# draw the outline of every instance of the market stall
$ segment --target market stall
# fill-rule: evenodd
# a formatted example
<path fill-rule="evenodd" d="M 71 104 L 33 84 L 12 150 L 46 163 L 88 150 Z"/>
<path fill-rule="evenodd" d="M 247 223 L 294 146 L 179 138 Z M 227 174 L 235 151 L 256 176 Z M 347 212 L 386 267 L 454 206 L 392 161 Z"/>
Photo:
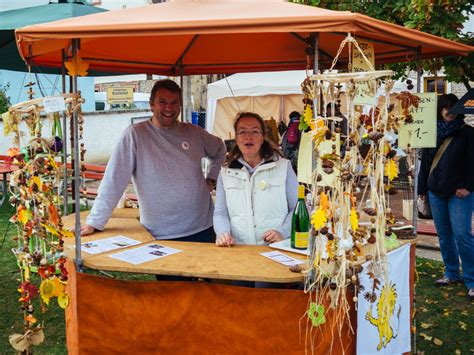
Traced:
<path fill-rule="evenodd" d="M 291 3 L 269 2 L 256 3 L 212 2 L 171 2 L 140 8 L 109 12 L 81 18 L 28 27 L 17 31 L 17 39 L 20 52 L 27 62 L 47 66 L 61 66 L 66 54 L 72 75 L 86 72 L 87 68 L 104 71 L 144 72 L 168 75 L 181 75 L 301 69 L 312 69 L 317 73 L 322 66 L 328 67 L 339 59 L 337 68 L 345 68 L 352 59 L 347 48 L 341 51 L 340 44 L 350 32 L 359 39 L 372 41 L 377 64 L 457 54 L 464 55 L 472 51 L 470 47 L 357 14 L 325 10 Z M 308 295 L 301 291 L 240 289 L 229 286 L 197 283 L 138 284 L 134 287 L 127 283 L 100 279 L 70 269 L 69 290 L 72 302 L 68 312 L 68 339 L 70 353 L 88 351 L 102 338 L 104 351 L 116 350 L 119 337 L 147 352 L 159 343 L 163 352 L 174 351 L 181 345 L 188 352 L 210 345 L 215 352 L 231 352 L 238 347 L 278 352 L 301 353 L 306 350 L 318 352 L 353 353 L 356 345 L 352 338 L 360 325 L 354 323 L 356 295 L 351 295 L 347 280 L 360 292 L 356 272 L 369 255 L 359 250 L 360 255 L 350 261 L 341 253 L 340 258 L 353 274 L 349 275 L 345 268 L 337 269 L 338 281 L 308 272 L 305 277 Z M 276 270 L 264 277 L 249 275 L 250 271 L 264 273 L 267 264 L 273 271 L 277 267 L 292 280 L 301 279 L 301 275 L 292 275 L 288 269 L 257 254 L 266 250 L 243 247 L 203 250 L 194 250 L 192 245 L 182 244 L 183 252 L 145 264 L 146 268 L 127 268 L 130 272 L 179 273 L 201 277 L 210 276 L 235 280 L 243 279 L 288 282 L 287 278 L 275 279 Z M 404 312 L 403 328 L 409 328 L 411 314 L 410 301 L 404 292 L 402 299 L 409 302 L 402 307 L 397 301 L 394 283 L 385 282 L 381 290 L 374 287 L 367 297 L 371 302 L 381 298 L 378 317 L 371 309 L 362 315 L 378 330 L 381 339 L 378 349 L 385 348 L 393 337 L 386 326 L 397 305 L 400 314 Z M 107 255 L 81 256 L 80 217 L 78 213 L 74 218 L 77 238 L 74 246 L 76 267 L 80 271 L 83 266 L 117 270 L 121 267 Z M 389 265 L 383 239 L 385 206 L 374 221 L 369 220 L 368 237 L 377 234 L 376 257 L 385 265 Z M 355 210 L 355 202 L 349 192 L 339 189 L 342 221 L 351 227 L 354 234 L 359 226 Z M 208 263 L 228 259 L 222 255 L 239 256 L 240 250 L 251 265 L 244 266 L 245 274 L 229 265 L 220 264 L 222 268 L 212 267 L 205 273 L 204 254 L 212 255 Z M 336 201 L 322 204 L 322 195 L 316 206 L 320 219 L 312 223 L 319 232 L 329 218 L 333 218 L 337 211 Z M 318 119 L 317 109 L 313 118 L 309 98 L 316 105 L 314 88 L 307 90 L 305 121 L 314 131 L 327 124 L 325 116 L 321 126 L 312 126 Z M 374 163 L 378 181 L 382 181 L 385 158 L 380 155 Z M 189 320 L 182 311 L 192 308 L 187 293 L 191 294 L 199 307 Z M 402 258 L 413 276 L 414 247 Z M 237 340 L 252 324 L 258 327 L 246 343 Z M 167 336 L 156 341 L 156 323 L 164 321 L 163 333 Z M 390 281 L 385 270 L 371 278 L 374 285 L 381 285 L 378 275 L 384 273 L 384 281 Z M 128 327 L 136 325 L 138 319 L 145 332 L 136 334 Z M 136 306 L 125 307 L 132 291 L 138 302 Z M 276 326 L 283 331 L 272 337 L 267 333 Z M 310 271 L 318 264 L 311 250 Z M 169 298 L 184 302 L 181 306 L 172 307 Z M 115 328 L 98 322 L 113 319 Z M 414 285 L 412 277 L 403 281 L 409 288 Z M 100 302 L 110 298 L 108 310 Z M 122 222 L 121 234 L 127 234 L 126 224 Z M 232 319 L 221 332 L 221 322 Z M 274 317 L 270 323 L 264 323 L 270 315 Z M 78 162 L 74 170 L 79 179 Z M 390 302 L 389 315 L 384 305 Z M 377 214 L 376 208 L 369 208 L 369 212 Z M 316 280 L 318 293 L 313 292 Z M 372 232 L 369 224 L 377 225 Z M 226 303 L 230 297 L 236 303 Z M 79 155 L 77 145 L 73 151 Z M 316 81 L 328 78 L 311 78 Z"/>
<path fill-rule="evenodd" d="M 67 339 L 69 353 L 111 352 L 166 353 L 220 353 L 235 354 L 250 351 L 260 353 L 302 353 L 312 350 L 319 353 L 355 353 L 356 345 L 355 333 L 350 328 L 357 329 L 357 318 L 351 292 L 347 296 L 352 308 L 351 319 L 338 334 L 333 335 L 336 320 L 329 316 L 318 330 L 308 329 L 308 295 L 298 289 L 259 289 L 231 286 L 230 281 L 252 280 L 283 284 L 303 282 L 303 274 L 291 272 L 287 267 L 264 257 L 260 253 L 276 250 L 266 246 L 235 246 L 231 248 L 221 248 L 209 244 L 159 241 L 159 245 L 180 249 L 180 253 L 138 265 L 123 262 L 112 257 L 117 251 L 94 254 L 84 254 L 84 266 L 96 270 L 191 276 L 213 280 L 212 282 L 143 282 L 121 281 L 77 272 L 72 262 L 68 264 L 70 275 L 68 290 L 71 296 L 71 304 L 67 309 Z M 101 240 L 121 234 L 145 242 L 125 250 L 156 244 L 145 230 L 139 232 L 136 209 L 116 209 L 104 232 L 83 239 L 83 243 Z M 414 266 L 415 248 L 413 244 L 409 248 L 410 271 L 409 275 L 410 285 L 414 283 Z M 74 256 L 74 243 L 66 242 L 69 255 Z M 64 218 L 66 226 L 74 226 L 73 216 Z M 290 256 L 304 260 L 305 256 L 299 254 L 285 253 Z M 408 296 L 413 297 L 413 286 Z M 116 339 L 128 339 L 119 343 Z"/>

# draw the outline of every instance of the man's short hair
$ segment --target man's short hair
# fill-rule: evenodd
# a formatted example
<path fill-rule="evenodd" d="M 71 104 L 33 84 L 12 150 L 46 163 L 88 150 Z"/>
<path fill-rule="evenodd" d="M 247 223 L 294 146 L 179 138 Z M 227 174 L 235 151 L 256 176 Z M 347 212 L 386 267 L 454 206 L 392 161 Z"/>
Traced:
<path fill-rule="evenodd" d="M 165 89 L 178 94 L 181 100 L 181 93 L 182 95 L 181 89 L 177 83 L 172 80 L 168 79 L 163 79 L 161 80 L 156 81 L 151 91 L 150 98 L 150 102 L 153 102 L 157 91 L 161 89 Z"/>

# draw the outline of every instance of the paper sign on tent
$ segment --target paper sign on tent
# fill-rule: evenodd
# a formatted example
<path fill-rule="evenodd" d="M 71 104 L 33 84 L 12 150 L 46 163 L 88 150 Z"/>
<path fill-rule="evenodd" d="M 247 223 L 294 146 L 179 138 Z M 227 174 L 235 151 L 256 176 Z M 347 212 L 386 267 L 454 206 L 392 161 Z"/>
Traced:
<path fill-rule="evenodd" d="M 407 124 L 402 123 L 399 130 L 399 147 L 405 148 L 409 145 L 413 148 L 429 148 L 436 147 L 436 124 L 437 116 L 436 112 L 437 102 L 437 93 L 423 93 L 421 94 L 414 94 L 420 98 L 420 100 L 418 108 L 411 108 L 410 111 L 413 117 L 413 123 Z M 401 110 L 400 103 L 397 99 L 395 102 L 395 110 Z"/>

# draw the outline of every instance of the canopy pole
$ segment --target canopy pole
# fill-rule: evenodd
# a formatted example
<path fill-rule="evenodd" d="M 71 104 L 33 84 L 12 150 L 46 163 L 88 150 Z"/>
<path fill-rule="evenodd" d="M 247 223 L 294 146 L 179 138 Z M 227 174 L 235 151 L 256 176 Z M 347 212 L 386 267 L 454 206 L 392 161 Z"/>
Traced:
<path fill-rule="evenodd" d="M 314 61 L 313 72 L 314 74 L 318 74 L 319 68 L 319 33 L 312 33 L 311 36 L 313 40 L 314 54 Z"/>
<path fill-rule="evenodd" d="M 63 170 L 64 174 L 63 181 L 63 215 L 66 216 L 68 215 L 68 183 L 67 172 L 68 174 L 67 165 L 67 117 L 63 110 L 62 115 L 62 119 L 63 123 L 62 127 L 63 135 Z M 62 93 L 66 95 L 66 75 L 64 63 L 66 60 L 66 54 L 64 49 L 62 49 L 62 65 L 61 69 L 62 89 Z"/>
<path fill-rule="evenodd" d="M 313 47 L 314 52 L 313 67 L 313 74 L 318 74 L 319 70 L 319 33 L 311 33 L 310 37 L 311 43 Z M 315 144 L 313 140 L 311 140 L 311 152 L 311 167 L 313 172 L 317 167 L 317 156 L 314 152 Z M 316 118 L 318 114 L 318 103 L 320 100 L 319 95 L 313 99 L 313 118 Z M 315 239 L 311 235 L 312 231 L 311 229 L 308 248 L 310 251 L 313 250 L 313 247 Z M 310 274 L 308 275 L 308 279 L 314 281 L 316 277 L 314 268 L 311 268 Z M 314 206 L 315 195 L 314 190 L 314 185 L 311 186 L 312 200 L 311 202 Z M 309 262 L 315 262 L 312 258 Z"/>
<path fill-rule="evenodd" d="M 412 219 L 413 229 L 413 233 L 416 238 L 417 235 L 417 226 L 418 210 L 417 206 L 418 194 L 418 177 L 419 163 L 418 161 L 419 149 L 415 147 L 414 174 L 414 181 L 413 206 L 412 212 L 413 214 Z M 416 90 L 419 94 L 421 90 L 421 77 L 422 73 L 421 62 L 421 47 L 418 47 L 416 51 L 417 71 L 417 77 Z"/>
<path fill-rule="evenodd" d="M 184 122 L 184 94 L 183 90 L 184 76 L 184 69 L 181 61 L 179 62 L 180 74 L 180 80 L 181 96 L 180 100 L 181 108 L 181 122 Z"/>
<path fill-rule="evenodd" d="M 79 154 L 78 131 L 78 116 L 77 111 L 74 111 L 73 116 L 73 144 L 74 168 L 74 183 L 75 200 L 74 198 L 75 206 L 75 246 L 76 266 L 77 272 L 82 272 L 81 248 L 80 237 L 81 224 L 80 217 L 80 164 Z M 72 59 L 76 58 L 78 49 L 80 44 L 79 39 L 72 39 Z M 72 91 L 74 95 L 77 95 L 78 90 L 77 83 L 77 75 L 72 78 Z"/>

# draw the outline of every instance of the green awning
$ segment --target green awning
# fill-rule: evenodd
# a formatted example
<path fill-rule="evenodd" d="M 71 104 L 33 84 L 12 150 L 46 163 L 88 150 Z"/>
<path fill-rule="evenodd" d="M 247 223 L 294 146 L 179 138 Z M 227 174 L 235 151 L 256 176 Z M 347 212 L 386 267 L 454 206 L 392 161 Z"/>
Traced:
<path fill-rule="evenodd" d="M 61 1 L 58 3 L 51 3 L 39 6 L 18 9 L 0 12 L 0 69 L 16 71 L 28 71 L 26 64 L 20 56 L 15 41 L 15 29 L 30 25 L 39 24 L 69 18 L 77 17 L 107 11 L 107 10 L 90 5 L 79 1 L 73 2 Z M 61 68 L 37 67 L 32 67 L 33 72 L 43 73 L 60 74 Z M 110 73 L 101 73 L 89 72 L 89 76 L 106 75 L 110 75 Z"/>

